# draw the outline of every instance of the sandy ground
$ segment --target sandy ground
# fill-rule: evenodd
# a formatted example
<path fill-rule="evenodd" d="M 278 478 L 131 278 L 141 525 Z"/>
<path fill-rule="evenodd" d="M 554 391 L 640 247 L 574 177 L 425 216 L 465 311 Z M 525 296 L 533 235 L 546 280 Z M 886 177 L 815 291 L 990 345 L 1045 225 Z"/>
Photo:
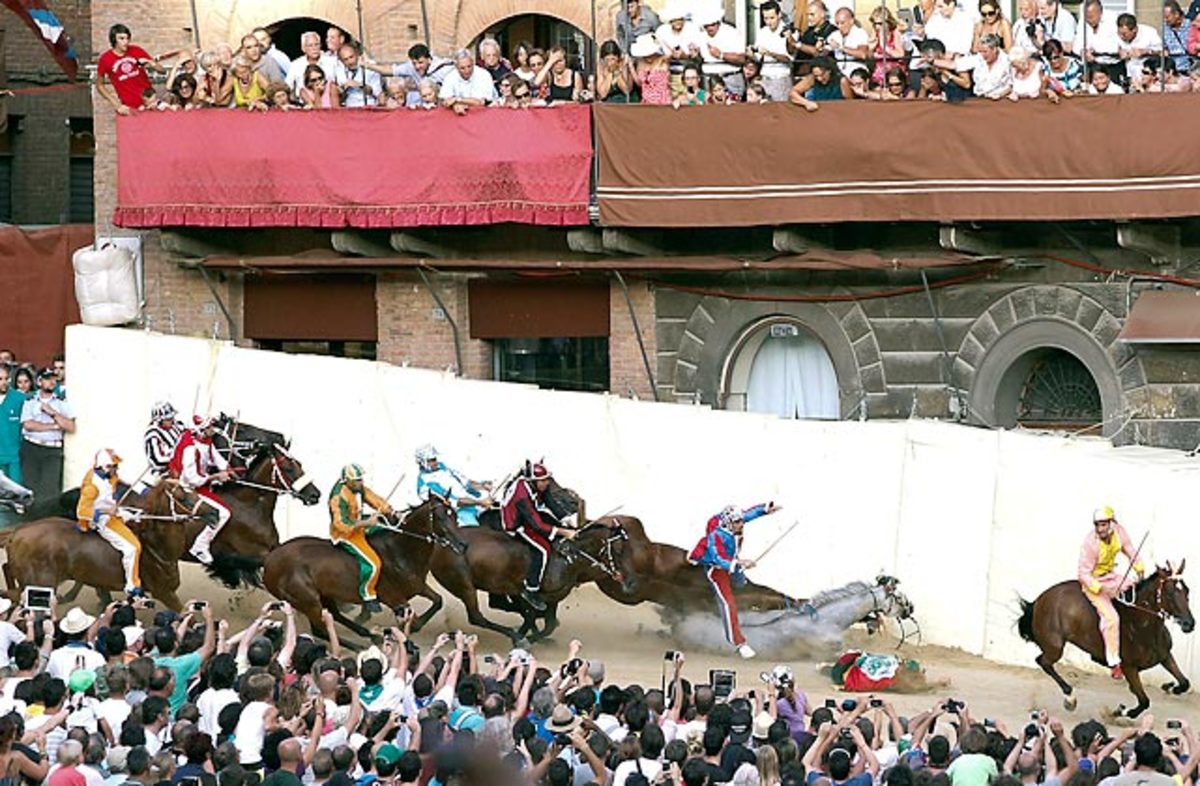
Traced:
<path fill-rule="evenodd" d="M 931 680 L 950 679 L 951 687 L 934 694 L 888 695 L 900 714 L 907 716 L 928 708 L 941 698 L 952 696 L 968 703 L 975 718 L 1000 718 L 1014 730 L 1025 723 L 1031 709 L 1045 708 L 1069 724 L 1093 717 L 1101 717 L 1119 703 L 1134 704 L 1125 684 L 1066 666 L 1059 671 L 1078 688 L 1079 705 L 1075 713 L 1064 713 L 1058 688 L 1032 663 L 1037 650 L 1030 644 L 1030 668 L 999 665 L 954 649 L 906 644 L 900 653 L 921 662 Z M 540 662 L 554 666 L 563 661 L 570 640 L 578 637 L 584 644 L 584 657 L 603 660 L 609 681 L 655 686 L 661 683 L 664 651 L 677 648 L 651 606 L 627 607 L 616 604 L 589 585 L 569 597 L 560 608 L 561 625 L 552 640 L 535 645 L 533 652 Z M 233 593 L 210 581 L 197 567 L 185 564 L 180 598 L 205 598 L 236 627 L 252 617 L 271 596 L 263 591 Z M 759 674 L 776 663 L 768 659 L 743 660 L 734 655 L 688 652 L 684 676 L 695 682 L 706 682 L 708 669 L 725 668 L 737 671 L 739 688 L 760 687 Z M 1200 718 L 1193 695 L 1177 697 L 1164 694 L 1158 686 L 1170 677 L 1159 668 L 1144 675 L 1156 719 L 1184 717 L 1196 726 Z M 814 706 L 829 698 L 842 698 L 813 661 L 789 661 L 799 685 Z M 438 632 L 462 627 L 466 620 L 460 604 L 443 591 L 446 604 L 426 629 L 413 637 L 424 647 Z M 877 652 L 892 652 L 898 640 L 895 635 L 868 637 L 860 627 L 848 634 L 847 645 Z M 506 638 L 480 630 L 479 653 L 505 653 L 510 648 Z M 517 617 L 484 609 L 496 621 L 514 621 Z M 391 614 L 376 616 L 378 624 L 391 624 Z M 424 600 L 417 599 L 416 610 L 424 610 Z M 90 603 L 87 593 L 80 600 Z M 301 633 L 308 628 L 301 620 Z"/>

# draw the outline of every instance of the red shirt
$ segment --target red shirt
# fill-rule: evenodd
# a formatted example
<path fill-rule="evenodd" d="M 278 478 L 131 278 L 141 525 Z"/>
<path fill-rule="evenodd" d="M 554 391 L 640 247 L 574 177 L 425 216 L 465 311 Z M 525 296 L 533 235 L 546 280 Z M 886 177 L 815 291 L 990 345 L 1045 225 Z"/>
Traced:
<path fill-rule="evenodd" d="M 151 88 L 151 83 L 145 71 L 138 61 L 143 59 L 148 60 L 152 59 L 149 53 L 135 45 L 129 45 L 124 55 L 119 55 L 111 49 L 101 55 L 98 62 L 98 75 L 107 77 L 113 85 L 122 104 L 133 109 L 139 108 L 142 104 L 142 95 L 146 88 Z"/>

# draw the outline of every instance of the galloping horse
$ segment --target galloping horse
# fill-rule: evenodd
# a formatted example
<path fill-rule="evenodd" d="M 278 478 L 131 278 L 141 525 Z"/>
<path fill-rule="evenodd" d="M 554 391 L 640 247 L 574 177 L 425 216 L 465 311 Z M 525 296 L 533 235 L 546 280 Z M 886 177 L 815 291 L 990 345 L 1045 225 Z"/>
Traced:
<path fill-rule="evenodd" d="M 541 613 L 516 600 L 522 590 L 530 557 L 528 548 L 509 535 L 486 526 L 458 528 L 458 536 L 468 545 L 464 554 L 441 548 L 435 550 L 431 567 L 434 576 L 443 587 L 464 603 L 470 624 L 501 633 L 519 645 L 548 637 L 558 627 L 557 606 L 576 586 L 603 578 L 623 586 L 632 581 L 632 566 L 626 545 L 628 537 L 619 524 L 602 524 L 593 522 L 580 530 L 575 541 L 556 541 L 547 564 L 540 596 L 548 607 Z M 492 607 L 520 613 L 524 621 L 518 630 L 491 622 L 479 610 L 477 595 L 478 589 L 492 594 Z M 536 629 L 539 618 L 544 621 L 542 630 Z M 627 591 L 635 591 L 631 583 Z"/>
<path fill-rule="evenodd" d="M 369 637 L 370 631 L 341 612 L 338 604 L 363 604 L 359 592 L 359 568 L 355 557 L 325 538 L 301 537 L 286 542 L 266 555 L 263 564 L 263 580 L 267 589 L 276 597 L 287 601 L 308 618 L 314 635 L 324 637 L 325 631 L 321 616 L 322 609 L 328 609 L 336 620 L 360 636 Z M 382 566 L 377 591 L 380 600 L 394 610 L 417 595 L 428 599 L 433 605 L 414 622 L 413 630 L 418 630 L 434 616 L 443 604 L 442 598 L 427 585 L 426 578 L 435 544 L 442 550 L 461 550 L 465 547 L 457 534 L 452 511 L 440 497 L 432 496 L 429 500 L 410 510 L 398 524 L 377 526 L 368 534 L 368 541 L 381 558 Z"/>
<path fill-rule="evenodd" d="M 1176 680 L 1162 686 L 1176 695 L 1186 692 L 1191 685 L 1171 654 L 1172 639 L 1165 623 L 1167 617 L 1174 619 L 1185 633 L 1191 633 L 1195 624 L 1188 602 L 1190 592 L 1181 577 L 1186 560 L 1175 571 L 1169 563 L 1135 585 L 1133 604 L 1114 602 L 1120 621 L 1120 653 L 1124 676 L 1130 690 L 1138 700 L 1137 705 L 1123 713 L 1132 718 L 1141 714 L 1150 705 L 1139 672 L 1161 664 Z M 1042 651 L 1035 661 L 1058 685 L 1065 695 L 1064 706 L 1073 711 L 1077 702 L 1071 685 L 1060 676 L 1054 667 L 1062 655 L 1065 643 L 1070 642 L 1086 652 L 1098 664 L 1105 665 L 1105 648 L 1099 629 L 1099 616 L 1092 604 L 1088 602 L 1078 581 L 1070 580 L 1054 585 L 1039 595 L 1032 604 L 1021 599 L 1022 614 L 1017 623 L 1020 637 L 1036 644 Z"/>
<path fill-rule="evenodd" d="M 646 535 L 642 522 L 633 516 L 614 516 L 600 519 L 620 526 L 628 535 L 628 549 L 633 567 L 633 582 L 627 585 L 607 577 L 598 578 L 597 584 L 605 595 L 625 605 L 637 605 L 646 601 L 661 605 L 669 618 L 680 613 L 712 610 L 712 588 L 705 577 L 703 569 L 688 562 L 687 552 L 680 548 L 652 541 Z M 798 605 L 798 601 L 767 587 L 748 582 L 734 590 L 739 609 L 764 611 L 781 610 Z"/>
<path fill-rule="evenodd" d="M 69 578 L 102 591 L 120 591 L 125 585 L 120 553 L 96 534 L 79 532 L 73 519 L 47 518 L 25 523 L 0 533 L 0 546 L 6 547 L 8 559 L 4 571 L 9 597 L 15 599 L 26 585 L 55 587 Z M 140 520 L 128 520 L 127 525 L 137 533 L 142 545 L 140 571 L 145 589 L 172 609 L 181 610 L 183 605 L 176 593 L 180 583 L 177 561 L 186 547 L 185 526 L 200 516 L 212 516 L 206 507 L 197 515 L 198 495 L 172 480 L 163 480 L 142 497 L 132 497 L 127 507 L 143 511 Z M 204 526 L 207 520 L 196 520 L 194 527 Z"/>

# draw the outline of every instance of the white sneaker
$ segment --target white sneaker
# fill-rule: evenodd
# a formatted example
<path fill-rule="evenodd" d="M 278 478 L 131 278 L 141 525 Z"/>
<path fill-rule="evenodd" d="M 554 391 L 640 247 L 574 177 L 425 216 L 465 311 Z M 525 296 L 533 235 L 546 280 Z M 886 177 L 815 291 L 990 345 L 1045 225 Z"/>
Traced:
<path fill-rule="evenodd" d="M 743 643 L 737 647 L 737 653 L 744 659 L 751 659 L 756 657 L 756 652 L 747 644 Z"/>
<path fill-rule="evenodd" d="M 209 565 L 213 563 L 213 557 L 208 549 L 192 549 L 190 553 L 202 564 Z"/>

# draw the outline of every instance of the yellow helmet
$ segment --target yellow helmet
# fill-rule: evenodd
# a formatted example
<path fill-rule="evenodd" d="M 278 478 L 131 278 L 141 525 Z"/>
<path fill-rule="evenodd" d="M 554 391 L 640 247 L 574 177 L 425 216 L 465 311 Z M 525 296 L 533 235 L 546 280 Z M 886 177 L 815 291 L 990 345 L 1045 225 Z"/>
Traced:
<path fill-rule="evenodd" d="M 1099 523 L 1105 521 L 1110 521 L 1115 520 L 1115 513 L 1112 507 L 1108 506 L 1106 506 L 1095 509 L 1093 516 L 1093 523 Z"/>

